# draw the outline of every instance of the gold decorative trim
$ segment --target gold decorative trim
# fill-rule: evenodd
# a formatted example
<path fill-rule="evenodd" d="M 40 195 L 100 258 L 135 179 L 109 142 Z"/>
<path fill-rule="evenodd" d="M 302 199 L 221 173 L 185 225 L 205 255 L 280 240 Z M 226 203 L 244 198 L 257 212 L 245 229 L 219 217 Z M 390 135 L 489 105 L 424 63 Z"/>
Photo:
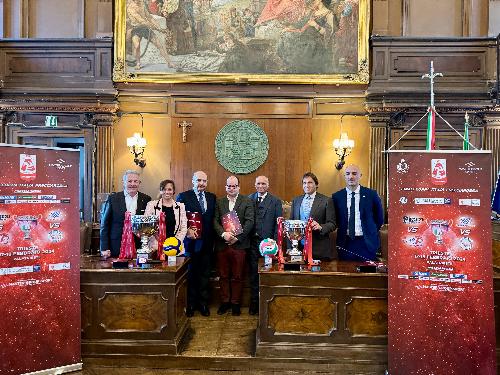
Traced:
<path fill-rule="evenodd" d="M 161 73 L 155 72 L 135 73 L 127 72 L 126 59 L 126 0 L 115 0 L 115 23 L 114 28 L 115 34 L 113 81 L 118 82 L 127 82 L 131 81 L 153 83 L 237 83 L 277 83 L 300 84 L 367 84 L 369 80 L 369 36 L 370 14 L 370 0 L 359 0 L 358 41 L 358 65 L 356 73 L 348 74 L 253 74 L 206 73 Z"/>

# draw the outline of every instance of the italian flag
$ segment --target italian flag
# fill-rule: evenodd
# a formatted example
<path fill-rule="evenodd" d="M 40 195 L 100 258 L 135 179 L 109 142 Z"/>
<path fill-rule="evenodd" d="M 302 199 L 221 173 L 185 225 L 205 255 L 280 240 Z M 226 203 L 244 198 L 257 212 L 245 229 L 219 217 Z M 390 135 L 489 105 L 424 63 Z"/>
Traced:
<path fill-rule="evenodd" d="M 426 150 L 434 150 L 435 148 L 435 111 L 434 107 L 430 106 L 428 110 L 428 118 L 427 135 Z"/>

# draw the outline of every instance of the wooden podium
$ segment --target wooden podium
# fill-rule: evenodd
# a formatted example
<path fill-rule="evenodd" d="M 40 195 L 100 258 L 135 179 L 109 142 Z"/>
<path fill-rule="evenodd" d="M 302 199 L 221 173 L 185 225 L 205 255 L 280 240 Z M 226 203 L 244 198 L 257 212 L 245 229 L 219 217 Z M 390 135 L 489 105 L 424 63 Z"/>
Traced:
<path fill-rule="evenodd" d="M 99 257 L 83 256 L 81 260 L 81 283 L 82 355 L 87 356 L 97 355 L 104 356 L 116 354 L 139 355 L 161 355 L 166 354 L 175 355 L 180 352 L 180 343 L 188 327 L 188 320 L 184 314 L 187 301 L 187 267 L 189 260 L 178 256 L 176 266 L 167 266 L 166 263 L 152 265 L 151 269 L 112 269 L 111 261 L 100 261 Z"/>
<path fill-rule="evenodd" d="M 354 361 L 362 358 L 375 364 L 385 363 L 387 356 L 387 274 L 377 273 L 355 273 L 356 263 L 331 261 L 321 263 L 319 270 L 294 272 L 282 270 L 276 263 L 269 271 L 260 266 L 260 306 L 259 325 L 257 329 L 257 340 L 256 357 L 276 357 L 330 359 L 340 355 L 343 360 L 350 358 Z"/>

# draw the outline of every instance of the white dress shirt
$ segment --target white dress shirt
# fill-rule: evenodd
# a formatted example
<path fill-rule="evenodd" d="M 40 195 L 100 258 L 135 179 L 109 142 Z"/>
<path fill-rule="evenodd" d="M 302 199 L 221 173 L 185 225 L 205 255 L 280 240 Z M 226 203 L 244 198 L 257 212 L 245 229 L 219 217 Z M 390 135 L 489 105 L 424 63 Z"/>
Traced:
<path fill-rule="evenodd" d="M 229 203 L 229 211 L 233 211 L 235 206 L 235 204 L 239 194 L 238 195 L 237 194 L 235 198 L 234 196 L 234 200 L 228 196 L 227 196 Z"/>
<path fill-rule="evenodd" d="M 126 207 L 127 211 L 128 211 L 132 214 L 130 215 L 135 215 L 137 210 L 138 193 L 135 194 L 135 196 L 131 196 L 125 191 L 124 191 Z"/>
<path fill-rule="evenodd" d="M 354 192 L 355 194 L 355 236 L 362 236 L 363 234 L 361 223 L 359 204 L 360 206 L 360 185 L 358 185 L 358 186 Z M 352 191 L 348 188 L 346 186 L 347 196 L 347 204 L 349 218 L 351 211 L 351 195 Z M 348 235 L 350 235 L 349 232 Z"/>

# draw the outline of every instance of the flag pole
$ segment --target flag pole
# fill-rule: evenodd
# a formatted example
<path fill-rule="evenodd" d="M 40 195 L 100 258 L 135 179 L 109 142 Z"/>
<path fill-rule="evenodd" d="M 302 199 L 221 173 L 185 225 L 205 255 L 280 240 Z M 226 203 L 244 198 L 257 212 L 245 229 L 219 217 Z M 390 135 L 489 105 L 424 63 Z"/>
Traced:
<path fill-rule="evenodd" d="M 433 60 L 431 60 L 430 65 L 430 73 L 422 75 L 422 79 L 426 78 L 430 78 L 430 105 L 428 109 L 428 120 L 427 135 L 426 150 L 435 150 L 435 116 L 434 93 L 434 79 L 439 76 L 441 77 L 444 75 L 441 73 L 435 73 L 433 64 Z"/>

